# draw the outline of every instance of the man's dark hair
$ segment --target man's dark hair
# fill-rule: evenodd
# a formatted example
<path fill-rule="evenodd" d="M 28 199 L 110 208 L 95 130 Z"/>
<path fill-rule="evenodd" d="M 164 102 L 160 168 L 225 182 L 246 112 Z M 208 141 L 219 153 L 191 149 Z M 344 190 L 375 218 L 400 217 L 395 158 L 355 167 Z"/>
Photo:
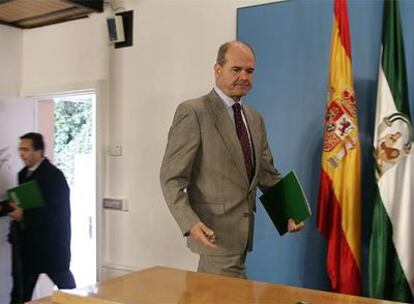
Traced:
<path fill-rule="evenodd" d="M 248 43 L 241 41 L 236 41 L 238 40 L 234 41 L 227 42 L 221 45 L 219 48 L 217 55 L 216 63 L 222 66 L 226 63 L 226 59 L 225 56 L 231 46 L 236 44 L 240 44 L 245 46 L 249 48 L 255 58 L 255 54 L 253 49 Z"/>
<path fill-rule="evenodd" d="M 44 152 L 44 143 L 42 134 L 33 132 L 32 132 L 24 134 L 20 138 L 21 140 L 25 139 L 29 139 L 32 140 L 32 146 L 34 150 L 43 150 Z"/>

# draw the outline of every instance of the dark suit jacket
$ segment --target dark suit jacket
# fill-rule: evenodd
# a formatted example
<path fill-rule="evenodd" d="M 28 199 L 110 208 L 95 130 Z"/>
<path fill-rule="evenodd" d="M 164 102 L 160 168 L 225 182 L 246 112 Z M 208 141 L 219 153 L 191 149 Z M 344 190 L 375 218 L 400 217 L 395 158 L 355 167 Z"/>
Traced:
<path fill-rule="evenodd" d="M 170 210 L 184 234 L 200 220 L 216 232 L 218 249 L 211 249 L 189 238 L 188 245 L 193 251 L 201 254 L 224 255 L 241 253 L 252 248 L 256 191 L 257 186 L 264 190 L 278 182 L 281 177 L 278 171 L 274 168 L 272 156 L 268 145 L 264 123 L 260 114 L 247 105 L 243 104 L 243 110 L 249 129 L 253 146 L 255 169 L 253 180 L 249 182 L 245 167 L 242 149 L 238 139 L 234 123 L 231 119 L 221 99 L 214 90 L 207 95 L 179 104 L 169 134 L 168 142 L 160 173 L 161 184 L 164 196 Z"/>
<path fill-rule="evenodd" d="M 3 200 L 5 201 L 1 201 L 0 204 L 1 208 L 0 212 L 0 216 L 4 216 L 9 215 L 7 214 L 13 210 L 11 206 L 10 208 L 9 201 L 7 200 Z"/>
<path fill-rule="evenodd" d="M 70 259 L 70 246 L 71 236 L 70 213 L 70 193 L 68 185 L 63 174 L 60 170 L 50 163 L 48 159 L 44 159 L 38 168 L 34 171 L 30 177 L 26 177 L 28 169 L 26 167 L 21 170 L 18 175 L 19 184 L 32 180 L 37 181 L 45 201 L 44 206 L 28 210 L 24 210 L 22 223 L 12 223 L 17 226 L 21 237 L 21 251 L 23 268 L 30 273 L 55 272 L 61 272 L 69 269 Z"/>

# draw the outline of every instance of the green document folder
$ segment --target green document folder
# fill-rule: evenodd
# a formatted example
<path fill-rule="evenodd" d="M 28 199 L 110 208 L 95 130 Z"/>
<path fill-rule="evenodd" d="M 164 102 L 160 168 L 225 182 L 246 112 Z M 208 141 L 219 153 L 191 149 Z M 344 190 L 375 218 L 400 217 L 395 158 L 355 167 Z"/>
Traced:
<path fill-rule="evenodd" d="M 41 192 L 39 187 L 37 181 L 33 180 L 28 182 L 21 184 L 19 186 L 12 188 L 7 191 L 8 193 L 9 199 L 13 200 L 17 205 L 24 209 L 30 209 L 40 207 L 44 205 L 44 199 Z"/>
<path fill-rule="evenodd" d="M 289 219 L 292 218 L 297 223 L 305 220 L 310 217 L 312 213 L 307 199 L 300 183 L 294 171 L 292 170 L 275 185 L 260 197 L 261 202 L 263 203 L 264 207 L 276 228 L 281 236 L 287 232 L 287 224 Z"/>

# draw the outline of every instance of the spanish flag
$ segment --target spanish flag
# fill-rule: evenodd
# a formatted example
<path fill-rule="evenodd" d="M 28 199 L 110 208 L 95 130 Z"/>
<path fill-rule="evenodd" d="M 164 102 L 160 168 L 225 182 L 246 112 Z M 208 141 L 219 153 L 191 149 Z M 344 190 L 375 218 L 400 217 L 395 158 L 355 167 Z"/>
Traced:
<path fill-rule="evenodd" d="M 333 290 L 342 293 L 357 295 L 361 295 L 361 264 L 360 260 L 361 236 L 360 195 L 360 148 L 356 102 L 354 92 L 352 76 L 350 34 L 346 0 L 334 0 L 334 15 L 331 48 L 328 99 L 324 130 L 324 139 L 322 156 L 317 221 L 318 230 L 327 238 L 327 271 Z"/>

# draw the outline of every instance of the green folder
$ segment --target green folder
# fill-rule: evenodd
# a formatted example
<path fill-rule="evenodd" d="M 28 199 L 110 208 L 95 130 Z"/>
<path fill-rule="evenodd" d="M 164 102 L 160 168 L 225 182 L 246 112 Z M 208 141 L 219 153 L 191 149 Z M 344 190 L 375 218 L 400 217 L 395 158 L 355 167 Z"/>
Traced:
<path fill-rule="evenodd" d="M 41 192 L 36 179 L 28 182 L 21 184 L 19 186 L 12 188 L 7 191 L 9 198 L 15 202 L 19 206 L 24 209 L 31 209 L 43 206 L 44 204 L 44 199 Z"/>
<path fill-rule="evenodd" d="M 260 198 L 261 201 L 270 218 L 281 236 L 287 232 L 287 224 L 289 219 L 293 219 L 297 223 L 305 220 L 310 217 L 312 213 L 305 194 L 299 181 L 294 171 L 292 170 L 275 185 L 266 191 Z"/>

